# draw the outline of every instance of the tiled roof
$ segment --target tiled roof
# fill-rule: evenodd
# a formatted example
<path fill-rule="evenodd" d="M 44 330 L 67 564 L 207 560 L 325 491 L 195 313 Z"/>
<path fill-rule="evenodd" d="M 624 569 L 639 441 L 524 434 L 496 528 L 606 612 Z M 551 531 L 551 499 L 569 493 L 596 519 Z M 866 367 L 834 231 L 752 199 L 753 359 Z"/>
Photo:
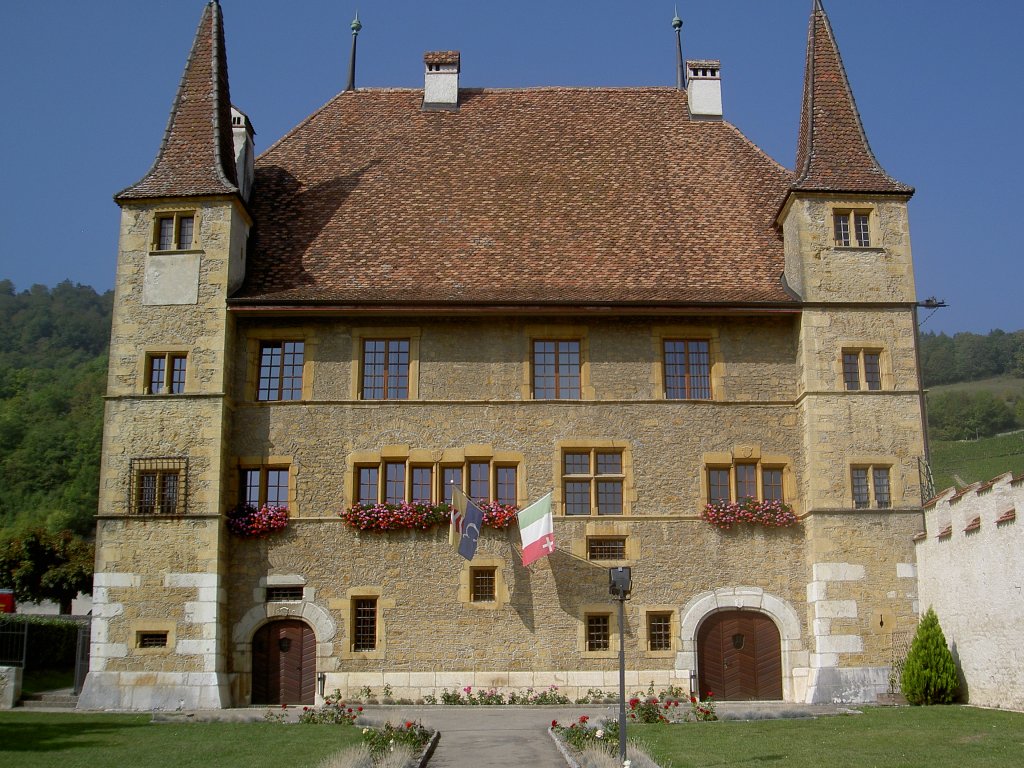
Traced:
<path fill-rule="evenodd" d="M 147 174 L 138 182 L 115 195 L 116 200 L 185 196 L 228 194 L 237 192 L 237 180 L 234 159 L 227 66 L 221 9 L 216 0 L 212 0 L 204 9 L 171 112 L 163 140 L 155 162 Z"/>
<path fill-rule="evenodd" d="M 424 53 L 424 63 L 430 65 L 449 65 L 460 66 L 460 51 L 432 51 Z"/>
<path fill-rule="evenodd" d="M 423 112 L 421 90 L 366 90 L 341 93 L 258 158 L 252 203 L 255 226 L 244 283 L 235 303 L 497 304 L 796 304 L 783 285 L 783 244 L 772 218 L 793 177 L 725 122 L 689 121 L 686 94 L 671 88 L 595 89 L 542 88 L 518 90 L 461 90 L 458 112 Z"/>
<path fill-rule="evenodd" d="M 815 0 L 809 24 L 807 56 L 802 115 L 799 134 L 794 190 L 840 192 L 913 194 L 913 188 L 894 180 L 881 167 L 870 149 L 829 21 L 820 0 Z"/>

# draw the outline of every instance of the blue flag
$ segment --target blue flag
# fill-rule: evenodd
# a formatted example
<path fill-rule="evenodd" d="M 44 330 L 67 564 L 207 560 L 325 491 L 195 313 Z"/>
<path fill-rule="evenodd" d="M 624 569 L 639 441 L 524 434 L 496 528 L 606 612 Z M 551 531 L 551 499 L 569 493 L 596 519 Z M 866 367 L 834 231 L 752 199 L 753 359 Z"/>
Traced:
<path fill-rule="evenodd" d="M 483 511 L 476 505 L 457 487 L 453 487 L 452 501 L 455 508 L 459 514 L 461 534 L 458 541 L 458 553 L 467 560 L 471 561 L 476 551 L 481 528 L 483 523 Z"/>

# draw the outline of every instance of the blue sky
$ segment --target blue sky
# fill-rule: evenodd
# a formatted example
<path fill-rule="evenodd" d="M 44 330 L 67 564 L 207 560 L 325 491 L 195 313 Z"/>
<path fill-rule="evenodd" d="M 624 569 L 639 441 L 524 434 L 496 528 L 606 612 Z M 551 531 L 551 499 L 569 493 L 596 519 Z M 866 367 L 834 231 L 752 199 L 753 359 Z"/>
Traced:
<path fill-rule="evenodd" d="M 872 148 L 889 174 L 918 188 L 910 206 L 918 296 L 945 299 L 950 307 L 923 317 L 923 329 L 948 332 L 1024 329 L 1024 239 L 1019 234 L 1022 205 L 1024 98 L 1024 49 L 1017 38 L 1024 27 L 1024 4 L 1016 0 L 825 0 Z M 70 279 L 102 289 L 112 288 L 119 213 L 111 195 L 144 175 L 155 157 L 204 0 L 50 0 L 0 3 L 0 171 L 1 277 L 12 279 L 18 289 Z M 470 87 L 674 85 L 673 2 L 629 0 L 518 0 L 500 3 L 482 0 L 223 0 L 232 100 L 252 118 L 259 152 L 345 87 L 351 33 L 348 27 L 357 5 L 362 23 L 356 84 L 361 87 L 422 87 L 422 55 L 425 50 L 457 49 L 462 52 L 462 82 Z M 810 0 L 681 0 L 684 57 L 721 59 L 725 117 L 787 168 L 794 164 Z"/>

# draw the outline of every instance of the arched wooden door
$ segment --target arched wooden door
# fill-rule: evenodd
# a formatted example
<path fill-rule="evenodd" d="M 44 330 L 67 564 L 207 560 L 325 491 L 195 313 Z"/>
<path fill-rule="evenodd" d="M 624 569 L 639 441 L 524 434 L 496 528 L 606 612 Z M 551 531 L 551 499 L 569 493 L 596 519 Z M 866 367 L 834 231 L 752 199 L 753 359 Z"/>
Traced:
<path fill-rule="evenodd" d="M 283 620 L 269 623 L 260 628 L 253 637 L 252 704 L 314 704 L 315 688 L 315 636 L 311 628 L 303 622 L 296 620 Z"/>
<path fill-rule="evenodd" d="M 708 617 L 699 628 L 697 640 L 698 654 L 699 688 L 702 698 L 710 690 L 717 700 L 782 700 L 781 634 L 772 620 L 765 615 L 751 611 L 734 610 L 715 613 Z"/>

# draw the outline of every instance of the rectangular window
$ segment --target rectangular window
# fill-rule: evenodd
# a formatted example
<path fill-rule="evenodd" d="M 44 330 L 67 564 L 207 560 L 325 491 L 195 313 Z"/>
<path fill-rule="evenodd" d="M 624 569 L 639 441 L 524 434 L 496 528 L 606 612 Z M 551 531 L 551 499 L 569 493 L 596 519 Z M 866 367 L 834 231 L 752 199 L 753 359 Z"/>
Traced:
<path fill-rule="evenodd" d="M 190 213 L 175 213 L 158 216 L 156 220 L 156 228 L 153 246 L 155 250 L 163 251 L 184 250 L 192 249 L 194 237 L 194 215 Z"/>
<path fill-rule="evenodd" d="M 257 507 L 269 506 L 288 507 L 289 470 L 285 468 L 273 467 L 243 468 L 240 473 L 240 502 Z"/>
<path fill-rule="evenodd" d="M 471 602 L 494 602 L 496 593 L 496 567 L 471 568 Z"/>
<path fill-rule="evenodd" d="M 398 399 L 409 399 L 409 371 L 410 339 L 365 339 L 363 343 L 362 366 L 362 398 L 367 400 Z"/>
<path fill-rule="evenodd" d="M 768 501 L 783 501 L 782 470 L 777 468 L 762 468 L 762 492 L 763 500 Z"/>
<path fill-rule="evenodd" d="M 495 477 L 496 499 L 498 503 L 505 505 L 515 505 L 517 502 L 517 468 L 514 466 L 497 466 L 495 469 Z"/>
<path fill-rule="evenodd" d="M 730 470 L 726 468 L 713 468 L 708 470 L 709 502 L 713 504 L 730 501 Z"/>
<path fill-rule="evenodd" d="M 185 513 L 185 483 L 187 460 L 180 458 L 155 458 L 151 459 L 133 459 L 130 466 L 131 478 L 129 508 L 131 513 L 141 515 L 169 515 Z"/>
<path fill-rule="evenodd" d="M 834 242 L 837 247 L 849 247 L 854 246 L 864 248 L 871 247 L 870 224 L 870 211 L 837 210 L 833 212 L 834 234 Z"/>
<path fill-rule="evenodd" d="M 670 612 L 647 613 L 647 635 L 649 651 L 670 651 L 672 647 L 671 622 L 672 616 Z"/>
<path fill-rule="evenodd" d="M 586 647 L 587 651 L 604 651 L 609 649 L 610 645 L 610 617 L 606 614 L 592 615 L 586 615 Z"/>
<path fill-rule="evenodd" d="M 405 491 L 405 464 L 401 462 L 389 462 L 385 464 L 385 502 L 389 504 L 399 504 L 406 500 Z"/>
<path fill-rule="evenodd" d="M 705 340 L 667 340 L 663 341 L 664 351 L 664 367 L 665 395 L 667 399 L 711 399 L 709 342 Z"/>
<path fill-rule="evenodd" d="M 468 495 L 473 501 L 480 502 L 486 502 L 490 501 L 490 466 L 489 462 L 469 462 L 469 490 Z"/>
<path fill-rule="evenodd" d="M 566 451 L 563 455 L 563 495 L 566 515 L 623 515 L 624 472 L 621 452 L 593 449 L 586 451 Z"/>
<path fill-rule="evenodd" d="M 890 479 L 890 466 L 870 466 L 868 467 L 852 467 L 851 472 L 851 482 L 854 507 L 858 509 L 875 508 L 888 508 L 892 506 Z"/>
<path fill-rule="evenodd" d="M 756 483 L 757 465 L 750 463 L 738 463 L 735 466 L 736 501 L 741 501 L 745 499 L 758 499 Z"/>
<path fill-rule="evenodd" d="M 444 467 L 443 471 L 444 499 L 446 504 L 451 504 L 453 495 L 452 488 L 455 487 L 462 489 L 463 485 L 463 471 L 461 466 L 456 467 Z"/>
<path fill-rule="evenodd" d="M 167 647 L 168 641 L 168 632 L 165 631 L 161 632 L 141 632 L 137 633 L 137 642 L 136 644 L 138 648 L 160 648 Z"/>
<path fill-rule="evenodd" d="M 377 466 L 358 467 L 358 487 L 356 497 L 357 503 L 371 505 L 378 503 L 379 483 L 379 470 Z"/>
<path fill-rule="evenodd" d="M 411 471 L 412 475 L 412 503 L 421 504 L 430 504 L 432 500 L 433 472 L 431 466 L 414 466 Z"/>
<path fill-rule="evenodd" d="M 581 398 L 581 367 L 580 344 L 579 340 L 534 340 L 533 345 L 533 395 L 535 399 L 563 399 L 576 400 Z"/>
<path fill-rule="evenodd" d="M 876 350 L 844 350 L 842 354 L 844 387 L 848 391 L 857 391 L 863 389 L 871 391 L 878 391 L 882 389 L 880 358 L 882 354 Z"/>
<path fill-rule="evenodd" d="M 183 353 L 150 353 L 147 357 L 147 372 L 148 394 L 179 394 L 185 392 L 185 378 L 187 363 L 187 355 Z"/>
<path fill-rule="evenodd" d="M 300 400 L 302 396 L 302 387 L 304 356 L 304 341 L 276 341 L 260 343 L 259 374 L 257 393 L 257 401 L 287 401 Z"/>
<path fill-rule="evenodd" d="M 352 634 L 352 650 L 357 652 L 374 651 L 377 646 L 377 598 L 358 598 L 353 601 Z"/>
<path fill-rule="evenodd" d="M 286 602 L 301 601 L 303 598 L 303 586 L 268 586 L 266 589 L 265 602 Z"/>
<path fill-rule="evenodd" d="M 589 560 L 622 560 L 626 559 L 626 537 L 615 537 L 613 538 L 588 538 L 587 543 L 587 556 Z"/>

